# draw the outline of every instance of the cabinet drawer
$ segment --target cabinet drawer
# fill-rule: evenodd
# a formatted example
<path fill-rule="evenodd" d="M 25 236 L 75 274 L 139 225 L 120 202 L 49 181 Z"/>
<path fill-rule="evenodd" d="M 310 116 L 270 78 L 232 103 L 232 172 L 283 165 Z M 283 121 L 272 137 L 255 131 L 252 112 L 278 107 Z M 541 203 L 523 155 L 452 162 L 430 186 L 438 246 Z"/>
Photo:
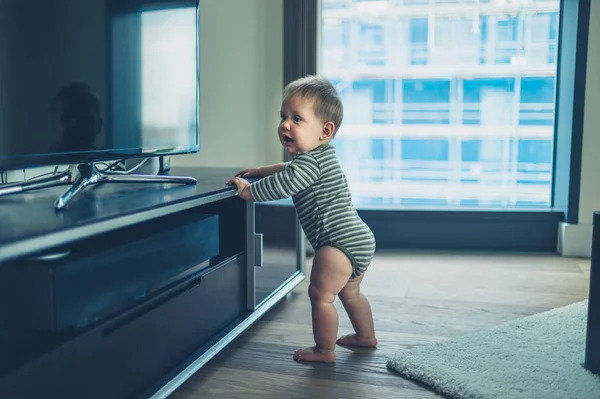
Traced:
<path fill-rule="evenodd" d="M 0 397 L 123 398 L 129 398 L 153 384 L 183 362 L 193 353 L 230 323 L 246 312 L 246 263 L 243 255 L 206 270 L 202 274 L 190 279 L 158 297 L 117 318 L 73 339 L 66 345 L 58 348 L 0 380 Z"/>
<path fill-rule="evenodd" d="M 24 328 L 48 332 L 60 332 L 70 328 L 84 328 L 137 302 L 192 270 L 200 268 L 219 254 L 219 220 L 217 215 L 180 213 L 108 233 L 92 239 L 72 244 L 68 247 L 69 255 L 55 260 L 19 260 L 0 267 L 0 323 L 16 328 Z"/>

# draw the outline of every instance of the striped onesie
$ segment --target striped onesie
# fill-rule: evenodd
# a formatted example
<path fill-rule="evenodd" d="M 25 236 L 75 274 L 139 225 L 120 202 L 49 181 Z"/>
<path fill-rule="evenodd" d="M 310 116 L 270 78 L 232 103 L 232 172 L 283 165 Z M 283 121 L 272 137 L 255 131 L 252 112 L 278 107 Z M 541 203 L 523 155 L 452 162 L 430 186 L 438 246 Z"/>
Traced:
<path fill-rule="evenodd" d="M 286 163 L 282 171 L 252 183 L 249 188 L 255 202 L 263 202 L 283 199 L 291 196 L 303 230 L 315 251 L 325 245 L 338 248 L 348 256 L 353 266 L 352 279 L 364 274 L 374 255 L 376 244 L 373 233 L 358 215 L 351 202 L 351 196 L 346 179 L 335 153 L 335 148 L 330 145 L 322 145 L 314 150 L 297 155 L 292 161 Z"/>

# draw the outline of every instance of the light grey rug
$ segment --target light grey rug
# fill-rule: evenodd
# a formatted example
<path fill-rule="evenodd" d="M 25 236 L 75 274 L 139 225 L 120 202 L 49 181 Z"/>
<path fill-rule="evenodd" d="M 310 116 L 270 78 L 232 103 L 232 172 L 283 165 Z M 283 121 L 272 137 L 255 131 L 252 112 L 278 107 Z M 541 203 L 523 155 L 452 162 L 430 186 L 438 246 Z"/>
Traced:
<path fill-rule="evenodd" d="M 473 332 L 445 341 L 398 351 L 388 360 L 387 367 L 408 378 L 422 382 L 448 398 L 489 399 L 494 398 L 521 399 L 585 399 L 600 398 L 600 376 L 588 372 L 584 367 L 586 322 L 587 318 L 587 300 L 509 322 L 489 330 Z"/>

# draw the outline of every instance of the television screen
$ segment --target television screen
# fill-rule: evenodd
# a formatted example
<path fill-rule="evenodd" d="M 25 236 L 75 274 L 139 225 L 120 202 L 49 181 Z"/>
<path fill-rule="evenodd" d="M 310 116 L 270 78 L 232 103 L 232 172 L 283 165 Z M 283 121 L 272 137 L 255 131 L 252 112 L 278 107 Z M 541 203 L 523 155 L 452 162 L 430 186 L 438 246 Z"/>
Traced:
<path fill-rule="evenodd" d="M 199 83 L 198 0 L 2 0 L 0 4 L 0 171 L 32 166 L 84 163 L 97 161 L 194 152 L 199 151 Z"/>

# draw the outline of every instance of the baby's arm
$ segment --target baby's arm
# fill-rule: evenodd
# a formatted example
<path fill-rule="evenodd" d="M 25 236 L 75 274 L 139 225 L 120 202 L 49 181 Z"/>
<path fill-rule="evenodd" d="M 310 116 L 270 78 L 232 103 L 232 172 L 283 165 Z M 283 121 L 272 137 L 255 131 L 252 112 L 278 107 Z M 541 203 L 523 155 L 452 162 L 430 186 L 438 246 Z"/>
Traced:
<path fill-rule="evenodd" d="M 320 177 L 320 168 L 314 156 L 307 154 L 301 154 L 295 158 L 292 162 L 278 164 L 270 171 L 279 170 L 274 173 L 250 185 L 248 189 L 252 200 L 258 202 L 262 202 L 278 200 L 288 198 L 312 185 Z"/>
<path fill-rule="evenodd" d="M 247 178 L 256 177 L 266 177 L 279 172 L 283 170 L 285 166 L 285 163 L 277 163 L 279 164 L 274 164 L 260 167 L 243 169 L 237 172 L 233 177 L 243 177 Z"/>
<path fill-rule="evenodd" d="M 276 173 L 282 172 L 285 166 L 285 163 L 278 163 L 276 164 L 266 166 L 262 166 L 258 168 L 259 177 L 265 177 L 270 176 Z"/>

